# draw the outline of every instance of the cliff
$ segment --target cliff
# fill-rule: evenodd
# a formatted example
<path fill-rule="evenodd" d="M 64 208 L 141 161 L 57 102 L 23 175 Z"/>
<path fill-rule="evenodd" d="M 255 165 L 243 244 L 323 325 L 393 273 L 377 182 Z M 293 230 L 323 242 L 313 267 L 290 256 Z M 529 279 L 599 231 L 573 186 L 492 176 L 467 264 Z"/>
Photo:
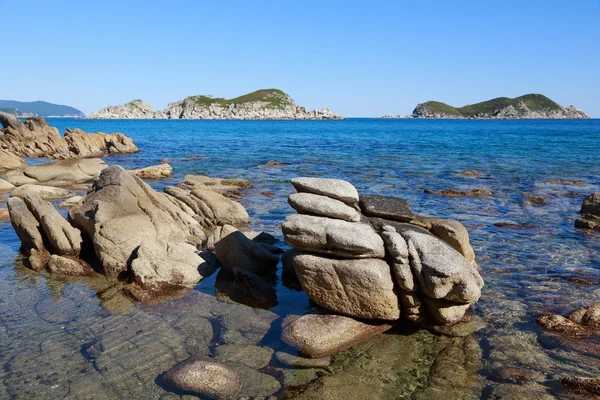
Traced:
<path fill-rule="evenodd" d="M 590 119 L 585 113 L 572 105 L 565 108 L 547 97 L 539 94 L 529 94 L 513 98 L 502 97 L 478 103 L 457 108 L 441 102 L 433 101 L 418 104 L 409 118 L 471 119 Z"/>
<path fill-rule="evenodd" d="M 169 103 L 167 109 L 155 111 L 150 105 L 140 100 L 135 100 L 127 104 L 116 106 L 109 106 L 91 114 L 88 118 L 97 119 L 191 119 L 246 120 L 313 120 L 344 119 L 332 113 L 326 107 L 322 110 L 307 111 L 305 107 L 298 106 L 290 96 L 278 89 L 264 89 L 231 99 L 216 98 L 209 95 L 191 96 L 183 100 Z"/>

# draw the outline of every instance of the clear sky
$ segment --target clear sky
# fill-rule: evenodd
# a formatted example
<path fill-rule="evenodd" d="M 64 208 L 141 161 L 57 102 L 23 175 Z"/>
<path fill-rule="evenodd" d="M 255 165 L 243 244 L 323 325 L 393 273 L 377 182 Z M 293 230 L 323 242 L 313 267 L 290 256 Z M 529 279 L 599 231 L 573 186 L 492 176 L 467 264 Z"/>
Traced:
<path fill-rule="evenodd" d="M 600 0 L 406 1 L 295 1 L 109 0 L 97 1 L 65 0 L 0 0 L 2 47 L 0 99 L 27 101 L 42 100 L 74 106 L 89 113 L 109 104 L 122 104 L 138 97 L 158 108 L 191 95 L 210 94 L 221 97 L 234 97 L 261 88 L 280 88 L 309 109 L 326 107 L 344 116 L 373 116 L 385 114 L 410 114 L 417 103 L 433 99 L 459 106 L 501 96 L 513 97 L 528 93 L 541 93 L 566 106 L 574 104 L 594 117 L 600 117 Z"/>

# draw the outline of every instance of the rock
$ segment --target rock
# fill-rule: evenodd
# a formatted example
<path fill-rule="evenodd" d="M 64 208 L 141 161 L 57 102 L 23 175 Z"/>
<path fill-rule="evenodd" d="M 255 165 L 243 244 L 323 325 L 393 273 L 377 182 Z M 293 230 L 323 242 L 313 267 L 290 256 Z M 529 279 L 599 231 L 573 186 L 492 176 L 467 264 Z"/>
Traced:
<path fill-rule="evenodd" d="M 600 328 L 600 303 L 599 303 L 592 306 L 587 309 L 585 314 L 581 317 L 581 324 L 593 328 Z"/>
<path fill-rule="evenodd" d="M 186 175 L 183 182 L 178 185 L 181 188 L 192 191 L 196 189 L 210 189 L 217 192 L 229 191 L 239 189 L 244 189 L 252 187 L 249 181 L 242 179 L 232 179 L 214 178 L 203 175 Z"/>
<path fill-rule="evenodd" d="M 248 213 L 242 205 L 229 199 L 222 195 L 209 189 L 196 189 L 191 191 L 175 187 L 165 187 L 165 193 L 189 207 L 190 211 L 201 225 L 205 227 L 210 227 L 228 224 L 237 226 L 241 226 L 249 223 L 250 219 Z"/>
<path fill-rule="evenodd" d="M 28 167 L 24 160 L 6 150 L 0 149 L 0 171 L 5 170 L 22 169 Z"/>
<path fill-rule="evenodd" d="M 298 192 L 311 193 L 328 197 L 339 200 L 351 206 L 355 207 L 359 200 L 358 192 L 353 185 L 345 181 L 337 179 L 313 178 L 303 177 L 291 179 L 292 184 Z"/>
<path fill-rule="evenodd" d="M 242 364 L 254 369 L 260 369 L 268 365 L 273 355 L 273 350 L 268 347 L 263 346 L 243 345 L 221 345 L 216 347 L 215 352 L 215 359 L 225 363 L 237 363 Z"/>
<path fill-rule="evenodd" d="M 293 261 L 294 268 L 303 289 L 311 300 L 323 307 L 336 312 L 359 318 L 389 320 L 397 320 L 400 316 L 400 312 L 389 267 L 385 261 L 377 259 L 343 260 L 320 257 L 308 254 L 299 254 L 294 256 Z"/>
<path fill-rule="evenodd" d="M 435 325 L 426 328 L 438 334 L 450 337 L 464 337 L 469 336 L 478 331 L 485 328 L 487 325 L 483 319 L 477 316 L 473 316 L 469 321 L 459 322 L 451 326 Z"/>
<path fill-rule="evenodd" d="M 106 163 L 102 160 L 98 159 L 82 159 L 78 160 L 62 160 L 47 164 L 38 165 L 27 167 L 23 172 L 24 175 L 35 180 L 39 183 L 49 186 L 66 186 L 91 182 L 100 175 L 101 171 L 107 167 Z"/>
<path fill-rule="evenodd" d="M 136 256 L 131 263 L 131 269 L 135 282 L 139 284 L 144 290 L 158 291 L 166 284 L 171 285 L 186 286 L 193 285 L 203 279 L 198 270 L 201 265 L 206 262 L 197 254 L 195 246 L 183 242 L 166 243 L 156 242 L 151 240 L 147 240 L 142 242 L 137 250 Z"/>
<path fill-rule="evenodd" d="M 341 201 L 324 196 L 308 193 L 293 193 L 288 198 L 288 202 L 294 209 L 300 213 L 328 217 L 347 221 L 356 222 L 360 221 L 361 217 L 360 213 L 353 208 Z"/>
<path fill-rule="evenodd" d="M 5 177 L 6 181 L 13 185 L 19 187 L 28 184 L 38 184 L 37 180 L 28 177 L 24 175 L 22 170 L 13 170 L 8 172 Z"/>
<path fill-rule="evenodd" d="M 50 256 L 47 266 L 48 271 L 54 274 L 60 275 L 73 276 L 81 276 L 90 275 L 93 273 L 93 269 L 87 263 L 80 259 L 73 257 L 65 257 L 59 256 L 54 254 Z"/>
<path fill-rule="evenodd" d="M 545 205 L 549 203 L 544 199 L 540 197 L 535 196 L 529 193 L 523 192 L 522 195 L 524 197 L 530 201 L 531 203 L 539 205 Z"/>
<path fill-rule="evenodd" d="M 600 378 L 571 377 L 566 377 L 561 379 L 562 384 L 569 388 L 580 390 L 596 394 L 600 394 Z"/>
<path fill-rule="evenodd" d="M 463 191 L 456 189 L 448 189 L 444 190 L 435 192 L 436 196 L 437 195 L 448 197 L 477 197 L 492 196 L 493 192 L 487 189 L 471 189 Z"/>
<path fill-rule="evenodd" d="M 587 311 L 587 308 L 579 308 L 575 310 L 568 316 L 568 319 L 577 324 L 582 324 L 582 320 Z"/>
<path fill-rule="evenodd" d="M 88 118 L 95 119 L 155 119 L 155 112 L 151 105 L 139 99 L 136 99 L 126 104 L 114 106 L 108 106 L 98 111 L 91 114 Z"/>
<path fill-rule="evenodd" d="M 255 370 L 245 365 L 232 363 L 230 367 L 238 373 L 242 381 L 242 390 L 239 395 L 241 399 L 249 398 L 256 399 L 262 399 L 267 398 L 277 392 L 281 389 L 281 385 L 277 379 L 270 375 Z"/>
<path fill-rule="evenodd" d="M 409 251 L 407 242 L 394 228 L 388 225 L 384 225 L 381 236 L 384 240 L 387 252 L 392 261 L 391 265 L 396 281 L 402 290 L 410 292 L 416 291 L 417 289 L 412 273 L 409 261 Z"/>
<path fill-rule="evenodd" d="M 281 351 L 277 351 L 274 356 L 277 361 L 281 364 L 288 367 L 293 368 L 324 368 L 328 367 L 331 363 L 331 356 L 327 356 L 318 358 L 308 358 L 296 355 Z"/>
<path fill-rule="evenodd" d="M 408 222 L 414 219 L 415 215 L 412 211 L 407 201 L 397 197 L 373 195 L 360 195 L 360 206 L 363 213 L 368 216 L 373 217 L 377 217 L 404 222 Z"/>
<path fill-rule="evenodd" d="M 336 315 L 322 315 L 308 314 L 300 317 L 288 316 L 282 323 L 282 341 L 297 349 L 303 354 L 312 358 L 319 358 L 328 356 L 344 350 L 392 328 L 389 324 L 367 324 L 348 317 Z"/>
<path fill-rule="evenodd" d="M 69 197 L 75 194 L 71 191 L 66 189 L 47 186 L 28 184 L 19 187 L 12 191 L 11 197 L 20 197 L 22 198 L 30 194 L 34 194 L 38 196 L 44 200 L 54 200 L 66 197 Z"/>
<path fill-rule="evenodd" d="M 35 250 L 39 252 L 47 252 L 42 234 L 42 229 L 39 222 L 28 208 L 24 200 L 20 198 L 10 198 L 8 201 L 8 206 L 11 222 L 14 229 L 22 244 L 22 249 L 26 255 L 30 255 L 32 250 Z"/>
<path fill-rule="evenodd" d="M 426 296 L 423 296 L 422 300 L 435 323 L 444 326 L 453 325 L 464 320 L 465 314 L 471 304 L 460 304 L 444 300 L 431 298 Z"/>
<path fill-rule="evenodd" d="M 131 173 L 137 176 L 142 179 L 156 179 L 165 178 L 171 176 L 173 171 L 172 167 L 169 164 L 165 163 L 160 165 L 155 166 L 151 166 L 139 169 L 130 170 Z"/>
<path fill-rule="evenodd" d="M 269 160 L 262 166 L 271 167 L 284 166 L 289 165 L 289 164 L 277 161 L 278 160 Z"/>
<path fill-rule="evenodd" d="M 69 210 L 69 220 L 71 224 L 81 230 L 88 241 L 94 245 L 94 251 L 102 272 L 106 275 L 113 276 L 127 269 L 133 253 L 144 241 L 173 245 L 187 243 L 194 245 L 201 244 L 206 238 L 199 223 L 195 220 L 167 195 L 155 191 L 145 183 L 119 166 L 114 166 L 104 169 L 90 192 L 83 201 Z"/>
<path fill-rule="evenodd" d="M 600 217 L 596 217 L 588 214 L 582 218 L 578 218 L 575 222 L 575 227 L 581 229 L 600 229 Z"/>
<path fill-rule="evenodd" d="M 584 201 L 581 208 L 580 213 L 585 214 L 589 214 L 600 217 L 600 192 L 596 192 L 588 196 Z"/>
<path fill-rule="evenodd" d="M 8 192 L 14 189 L 15 187 L 16 186 L 12 184 L 6 181 L 7 180 L 0 179 L 0 193 L 4 192 Z"/>
<path fill-rule="evenodd" d="M 69 198 L 58 204 L 58 207 L 65 208 L 69 208 L 74 206 L 81 202 L 84 198 L 83 196 L 74 196 Z"/>
<path fill-rule="evenodd" d="M 51 204 L 44 201 L 35 194 L 31 193 L 24 197 L 24 201 L 26 205 L 38 222 L 44 234 L 45 241 L 49 246 L 49 250 L 54 254 L 65 256 L 79 257 L 82 249 L 82 239 L 81 232 L 77 229 L 71 226 L 56 210 Z"/>
<path fill-rule="evenodd" d="M 469 241 L 469 235 L 467 230 L 460 222 L 449 219 L 430 219 L 431 227 L 430 232 L 450 245 L 470 262 L 474 261 L 475 255 Z"/>
<path fill-rule="evenodd" d="M 476 178 L 480 176 L 482 174 L 475 170 L 465 170 L 463 171 L 462 171 L 461 175 L 467 177 Z"/>
<path fill-rule="evenodd" d="M 412 272 L 418 283 L 419 289 L 427 296 L 434 299 L 444 299 L 455 303 L 468 304 L 475 302 L 479 299 L 483 285 L 483 280 L 475 268 L 459 253 L 447 244 L 431 234 L 414 229 L 407 229 L 399 232 L 408 244 Z"/>
<path fill-rule="evenodd" d="M 252 306 L 265 309 L 272 308 L 278 304 L 277 296 L 275 287 L 259 276 L 247 270 L 238 268 L 233 268 L 232 270 L 234 277 L 234 287 L 242 294 L 252 299 Z"/>
<path fill-rule="evenodd" d="M 179 390 L 191 393 L 200 396 L 206 396 L 213 399 L 236 399 L 242 388 L 242 383 L 239 375 L 230 367 L 220 362 L 208 359 L 193 358 L 173 367 L 166 372 L 163 378 L 165 384 L 173 386 Z"/>
<path fill-rule="evenodd" d="M 44 157 L 60 159 L 99 157 L 107 153 L 130 153 L 139 151 L 131 139 L 121 133 L 107 134 L 103 133 L 89 134 L 77 129 L 73 131 L 67 128 L 63 139 L 56 128 L 49 126 L 43 117 L 32 117 L 22 121 L 2 113 L 0 117 L 0 121 L 4 128 L 0 130 L 0 166 L 4 163 L 6 158 L 5 153 L 7 152 L 18 158 L 7 161 L 14 167 L 19 168 L 25 167 L 18 157 L 27 157 L 31 158 Z"/>
<path fill-rule="evenodd" d="M 593 335 L 593 331 L 568 319 L 558 315 L 552 314 L 544 314 L 536 320 L 536 323 L 547 330 L 567 336 L 588 336 Z"/>
<path fill-rule="evenodd" d="M 217 258 L 224 268 L 231 270 L 237 268 L 247 270 L 257 274 L 265 273 L 275 269 L 279 261 L 279 257 L 271 252 L 261 245 L 249 239 L 241 232 L 235 231 L 218 241 L 215 245 L 215 253 Z"/>
<path fill-rule="evenodd" d="M 328 218 L 297 214 L 287 216 L 282 228 L 285 240 L 289 245 L 301 250 L 309 251 L 327 255 L 331 255 L 349 258 L 383 258 L 385 254 L 383 241 L 370 224 L 364 223 L 349 222 Z"/>
<path fill-rule="evenodd" d="M 9 212 L 7 207 L 0 207 L 0 221 L 6 221 L 10 220 L 10 217 Z"/>

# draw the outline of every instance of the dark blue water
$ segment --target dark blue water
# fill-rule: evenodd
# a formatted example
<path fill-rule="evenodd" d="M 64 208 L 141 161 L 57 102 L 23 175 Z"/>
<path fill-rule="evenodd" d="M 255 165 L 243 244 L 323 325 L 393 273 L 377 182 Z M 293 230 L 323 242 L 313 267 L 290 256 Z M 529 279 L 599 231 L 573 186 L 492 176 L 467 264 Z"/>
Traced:
<path fill-rule="evenodd" d="M 88 132 L 122 132 L 132 138 L 141 150 L 139 154 L 105 157 L 106 163 L 135 168 L 158 164 L 165 156 L 175 171 L 170 179 L 150 183 L 157 188 L 179 182 L 186 173 L 248 179 L 254 187 L 247 190 L 241 201 L 252 217 L 252 229 L 268 231 L 281 239 L 280 224 L 292 210 L 285 199 L 292 190 L 289 179 L 298 176 L 319 176 L 345 179 L 353 183 L 360 192 L 399 196 L 407 199 L 417 213 L 461 220 L 468 229 L 486 284 L 483 297 L 475 311 L 486 320 L 488 326 L 479 336 L 485 349 L 483 365 L 515 365 L 540 372 L 549 377 L 565 372 L 600 372 L 587 355 L 568 347 L 548 346 L 534 321 L 543 312 L 567 313 L 578 306 L 600 301 L 600 234 L 578 230 L 572 227 L 583 199 L 589 194 L 600 189 L 600 120 L 574 121 L 488 121 L 352 119 L 341 121 L 117 121 L 54 119 L 49 121 L 62 132 L 67 128 L 80 128 Z M 9 328 L 18 320 L 27 320 L 31 312 L 27 305 L 52 295 L 52 284 L 45 278 L 32 275 L 14 263 L 19 244 L 9 223 L 0 223 L 0 343 L 10 342 L 16 333 Z M 303 312 L 308 305 L 306 296 L 277 283 L 279 305 L 272 310 L 283 316 L 291 312 Z M 480 198 L 447 198 L 423 192 L 424 190 L 488 188 L 494 195 Z M 544 198 L 547 205 L 534 205 L 523 196 L 523 192 Z M 199 284 L 199 290 L 212 292 L 215 276 Z M 505 338 L 522 336 L 522 348 L 513 343 L 507 348 Z M 36 335 L 22 339 L 26 346 L 39 346 Z M 586 279 L 596 284 L 586 286 L 567 279 L 576 277 Z M 523 350 L 533 353 L 530 362 L 516 356 Z M 481 175 L 477 178 L 464 176 L 463 170 L 477 170 Z M 549 370 L 543 369 L 537 356 L 551 360 Z M 288 165 L 274 167 L 263 166 L 273 159 Z M 95 293 L 97 283 L 89 283 L 86 290 Z M 33 318 L 26 327 L 41 329 Z M 514 356 L 497 356 L 494 349 Z M 15 304 L 24 304 L 22 309 L 15 309 Z M 66 285 L 83 285 L 75 282 Z"/>

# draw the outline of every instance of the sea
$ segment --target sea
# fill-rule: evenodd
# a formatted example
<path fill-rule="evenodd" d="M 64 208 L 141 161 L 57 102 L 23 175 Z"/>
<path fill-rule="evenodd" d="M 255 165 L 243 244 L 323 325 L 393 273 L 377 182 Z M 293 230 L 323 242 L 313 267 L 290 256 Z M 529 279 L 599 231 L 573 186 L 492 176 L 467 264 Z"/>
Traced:
<path fill-rule="evenodd" d="M 139 304 L 121 294 L 119 284 L 102 278 L 60 279 L 34 273 L 23 266 L 19 253 L 20 243 L 9 221 L 0 224 L 0 398 L 29 399 L 74 398 L 172 399 L 192 397 L 166 388 L 159 377 L 168 367 L 199 352 L 211 358 L 236 353 L 255 367 L 243 375 L 246 398 L 354 399 L 519 398 L 588 398 L 583 393 L 567 390 L 560 382 L 565 376 L 600 377 L 600 338 L 564 338 L 544 331 L 534 321 L 546 312 L 566 315 L 574 309 L 600 302 L 600 233 L 574 228 L 583 199 L 600 188 L 600 120 L 427 120 L 351 119 L 340 121 L 225 121 L 48 119 L 60 131 L 76 127 L 88 132 L 121 132 L 132 138 L 141 151 L 137 154 L 106 156 L 105 163 L 130 169 L 156 165 L 165 157 L 174 170 L 171 178 L 147 182 L 158 190 L 178 183 L 189 174 L 248 179 L 253 187 L 243 190 L 239 200 L 251 216 L 250 230 L 268 232 L 280 240 L 276 245 L 286 250 L 280 227 L 287 215 L 295 212 L 287 203 L 287 196 L 294 191 L 289 179 L 300 176 L 338 178 L 351 182 L 360 193 L 396 196 L 407 200 L 416 214 L 456 219 L 466 225 L 485 284 L 482 297 L 471 312 L 483 328 L 465 337 L 447 338 L 405 325 L 334 356 L 328 368 L 292 369 L 273 360 L 261 364 L 258 354 L 288 350 L 280 340 L 276 326 L 288 315 L 309 313 L 314 307 L 303 292 L 283 275 L 281 264 L 273 281 L 278 302 L 266 312 L 236 305 L 219 286 L 219 273 L 204 279 L 187 297 L 148 304 Z M 493 195 L 477 197 L 444 197 L 434 193 L 445 189 L 488 189 Z M 265 317 L 273 326 L 258 344 L 249 334 L 258 330 Z M 533 203 L 526 195 L 542 198 L 544 204 Z M 202 300 L 205 294 L 218 298 L 217 303 Z M 50 161 L 38 159 L 26 161 L 34 165 Z M 282 165 L 265 166 L 272 159 Z"/>

